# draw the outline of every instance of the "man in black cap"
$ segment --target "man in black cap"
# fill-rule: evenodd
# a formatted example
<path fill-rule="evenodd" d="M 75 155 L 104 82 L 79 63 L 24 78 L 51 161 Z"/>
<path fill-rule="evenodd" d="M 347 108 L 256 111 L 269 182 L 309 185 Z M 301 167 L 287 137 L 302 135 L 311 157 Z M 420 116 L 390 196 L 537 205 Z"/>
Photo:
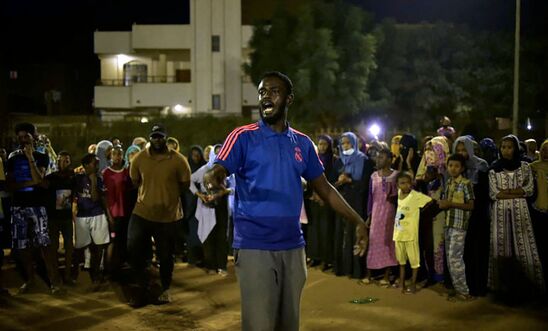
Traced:
<path fill-rule="evenodd" d="M 160 264 L 160 275 L 163 291 L 156 303 L 167 303 L 171 301 L 169 292 L 174 264 L 173 258 L 177 230 L 176 221 L 182 219 L 182 207 L 180 199 L 181 194 L 188 189 L 190 182 L 190 168 L 186 158 L 181 154 L 169 149 L 166 144 L 167 133 L 162 125 L 157 124 L 153 126 L 150 136 L 150 146 L 135 156 L 130 167 L 130 176 L 134 185 L 138 188 L 138 198 L 130 220 L 128 232 L 128 246 L 129 260 L 138 284 L 138 292 L 130 302 L 131 306 L 138 307 L 146 304 L 145 299 L 147 279 L 145 255 L 150 249 L 150 237 L 153 236 L 156 246 L 156 251 Z"/>

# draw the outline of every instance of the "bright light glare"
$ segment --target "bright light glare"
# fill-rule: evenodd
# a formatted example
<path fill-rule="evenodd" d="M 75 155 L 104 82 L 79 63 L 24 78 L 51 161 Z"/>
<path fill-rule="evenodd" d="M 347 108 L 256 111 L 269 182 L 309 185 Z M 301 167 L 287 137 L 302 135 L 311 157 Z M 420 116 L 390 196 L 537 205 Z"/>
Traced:
<path fill-rule="evenodd" d="M 150 120 L 146 117 L 142 117 L 140 120 L 141 123 L 148 123 L 149 121 Z"/>
<path fill-rule="evenodd" d="M 381 130 L 380 126 L 376 124 L 372 124 L 369 128 L 369 132 L 375 137 L 377 138 Z"/>
<path fill-rule="evenodd" d="M 118 65 L 122 65 L 132 60 L 132 58 L 128 56 L 123 54 L 119 54 L 118 56 L 117 54 Z"/>
<path fill-rule="evenodd" d="M 527 127 L 526 125 L 528 131 L 532 130 L 532 125 L 530 119 L 531 118 L 527 118 Z"/>
<path fill-rule="evenodd" d="M 182 105 L 178 104 L 174 106 L 173 109 L 174 112 L 180 114 L 185 112 L 185 108 Z"/>

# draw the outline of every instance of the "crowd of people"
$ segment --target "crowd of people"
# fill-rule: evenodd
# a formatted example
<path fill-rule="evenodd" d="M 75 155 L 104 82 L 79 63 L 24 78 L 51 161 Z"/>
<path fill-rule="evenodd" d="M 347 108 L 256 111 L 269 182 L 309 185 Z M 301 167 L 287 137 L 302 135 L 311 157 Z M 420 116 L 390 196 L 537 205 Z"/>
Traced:
<path fill-rule="evenodd" d="M 366 255 L 355 254 L 356 229 L 322 199 L 303 178 L 302 228 L 305 238 L 308 265 L 339 276 L 349 276 L 365 286 L 373 284 L 389 288 L 399 288 L 405 295 L 438 283 L 446 285 L 449 300 L 468 301 L 491 292 L 502 297 L 534 297 L 544 293 L 548 255 L 548 241 L 543 237 L 548 227 L 548 140 L 538 148 L 535 140 L 522 141 L 510 134 L 496 144 L 490 137 L 478 141 L 472 136 L 459 136 L 445 116 L 436 136 L 424 137 L 421 148 L 414 134 L 395 135 L 390 142 L 375 140 L 367 142 L 354 132 L 346 132 L 336 138 L 321 134 L 315 142 L 325 176 L 345 200 L 366 221 L 369 237 Z M 148 138 L 136 137 L 126 149 L 118 137 L 90 145 L 83 157 L 53 148 L 47 137 L 38 134 L 34 125 L 20 122 L 14 129 L 19 145 L 8 153 L 0 153 L 1 248 L 10 248 L 23 282 L 17 294 L 27 293 L 35 284 L 35 268 L 55 295 L 77 284 L 80 269 L 88 269 L 94 291 L 106 282 L 128 281 L 124 271 L 132 270 L 131 281 L 137 290 L 129 303 L 135 307 L 145 305 L 150 268 L 159 268 L 162 290 L 155 302 L 169 303 L 174 260 L 180 259 L 213 275 L 226 277 L 228 257 L 232 255 L 236 182 L 233 175 L 227 177 L 221 190 L 212 191 L 203 179 L 225 152 L 222 145 L 191 146 L 187 158 L 181 154 L 179 140 L 169 136 L 162 125 L 154 125 Z M 4 296 L 9 294 L 3 287 L 0 270 L 0 288 Z"/>

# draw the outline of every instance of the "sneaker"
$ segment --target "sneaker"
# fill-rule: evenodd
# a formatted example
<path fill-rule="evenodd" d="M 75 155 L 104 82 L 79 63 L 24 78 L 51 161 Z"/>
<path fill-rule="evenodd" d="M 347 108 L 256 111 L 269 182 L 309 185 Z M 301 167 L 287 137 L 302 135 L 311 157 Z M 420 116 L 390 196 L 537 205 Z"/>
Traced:
<path fill-rule="evenodd" d="M 228 276 L 228 274 L 226 270 L 222 269 L 218 269 L 217 272 L 218 275 L 222 277 L 224 277 Z"/>
<path fill-rule="evenodd" d="M 157 299 L 158 304 L 166 304 L 171 302 L 171 296 L 169 290 L 164 290 L 160 296 Z"/>
<path fill-rule="evenodd" d="M 26 282 L 18 289 L 17 294 L 18 295 L 24 294 L 28 293 L 31 287 L 32 287 L 32 283 Z"/>
<path fill-rule="evenodd" d="M 53 295 L 59 295 L 64 293 L 64 289 L 61 288 L 57 286 L 51 286 L 50 289 L 50 293 Z"/>

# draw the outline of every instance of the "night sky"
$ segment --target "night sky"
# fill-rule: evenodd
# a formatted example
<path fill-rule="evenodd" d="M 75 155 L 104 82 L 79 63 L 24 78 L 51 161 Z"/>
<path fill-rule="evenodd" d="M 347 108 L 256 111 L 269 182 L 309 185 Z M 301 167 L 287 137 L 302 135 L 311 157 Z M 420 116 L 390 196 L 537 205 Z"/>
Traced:
<path fill-rule="evenodd" d="M 0 63 L 3 73 L 10 70 L 19 70 L 24 66 L 35 65 L 39 68 L 51 64 L 58 64 L 69 68 L 79 76 L 84 88 L 91 90 L 99 74 L 97 57 L 93 53 L 93 31 L 98 30 L 131 30 L 131 23 L 148 24 L 185 24 L 189 22 L 189 0 L 157 0 L 151 1 L 131 0 L 3 0 L 0 5 L 1 35 L 3 46 L 0 51 Z M 377 22 L 387 17 L 393 17 L 402 22 L 412 23 L 424 21 L 445 21 L 468 24 L 474 28 L 485 30 L 512 30 L 514 26 L 514 1 L 507 0 L 345 0 L 360 6 L 373 13 Z M 540 0 L 522 0 L 523 14 L 522 24 L 524 39 L 529 35 L 542 35 L 547 31 L 548 1 Z M 244 23 L 254 22 L 254 17 L 265 18 L 265 8 L 273 7 L 276 2 L 291 3 L 301 2 L 306 0 L 293 1 L 283 0 L 267 2 L 252 0 L 242 0 Z M 27 74 L 33 74 L 31 69 Z"/>

